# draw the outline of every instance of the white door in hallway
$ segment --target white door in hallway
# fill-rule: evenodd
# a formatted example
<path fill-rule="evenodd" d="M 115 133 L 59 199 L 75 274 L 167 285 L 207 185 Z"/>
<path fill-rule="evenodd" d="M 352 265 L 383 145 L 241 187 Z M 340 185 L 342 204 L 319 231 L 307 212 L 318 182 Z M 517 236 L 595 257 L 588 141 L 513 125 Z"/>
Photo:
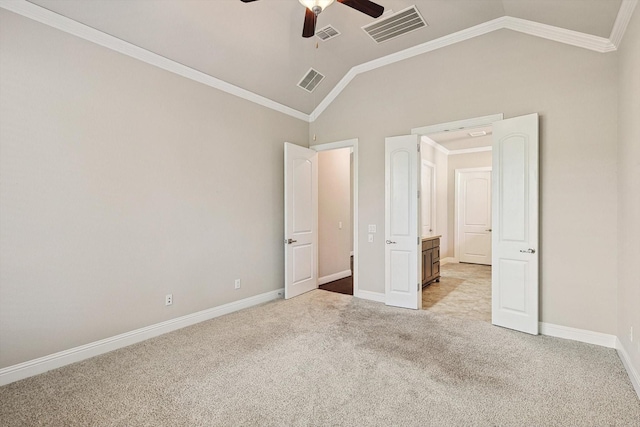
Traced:
<path fill-rule="evenodd" d="M 421 193 L 420 197 L 421 207 L 421 219 L 422 237 L 430 237 L 435 235 L 435 219 L 436 215 L 435 206 L 435 164 L 425 160 L 422 160 L 422 165 L 420 173 L 421 179 L 421 184 L 420 189 Z"/>
<path fill-rule="evenodd" d="M 538 199 L 539 195 L 538 178 L 538 114 L 532 114 L 493 123 L 493 224 L 492 301 L 492 324 L 538 335 L 539 299 L 538 266 Z"/>
<path fill-rule="evenodd" d="M 318 201 L 318 185 L 317 152 L 313 150 L 289 143 L 285 143 L 284 151 L 285 207 L 285 234 L 284 238 L 285 252 L 285 298 L 288 299 L 317 288 L 317 276 L 318 272 L 317 259 L 317 223 Z"/>
<path fill-rule="evenodd" d="M 417 135 L 402 136 L 386 138 L 385 143 L 385 304 L 394 306 L 415 309 L 420 309 L 422 305 L 421 270 L 420 235 L 420 206 L 418 197 L 420 170 L 419 144 Z"/>
<path fill-rule="evenodd" d="M 455 175 L 456 203 L 456 218 L 457 256 L 460 262 L 487 265 L 491 265 L 492 252 L 491 247 L 492 215 L 491 194 L 492 190 L 491 181 L 491 168 L 457 169 Z"/>

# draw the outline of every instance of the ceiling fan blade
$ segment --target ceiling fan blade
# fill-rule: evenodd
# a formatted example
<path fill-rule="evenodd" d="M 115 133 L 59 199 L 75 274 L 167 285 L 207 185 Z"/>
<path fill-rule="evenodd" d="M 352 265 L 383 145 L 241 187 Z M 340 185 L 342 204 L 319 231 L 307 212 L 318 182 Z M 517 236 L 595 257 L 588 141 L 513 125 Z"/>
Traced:
<path fill-rule="evenodd" d="M 316 20 L 316 16 L 314 12 L 307 8 L 305 10 L 305 14 L 303 30 L 302 36 L 305 38 L 313 37 L 315 33 Z"/>
<path fill-rule="evenodd" d="M 384 7 L 377 4 L 371 1 L 367 0 L 337 0 L 338 2 L 357 10 L 370 16 L 374 18 L 378 18 L 382 15 L 384 11 Z"/>

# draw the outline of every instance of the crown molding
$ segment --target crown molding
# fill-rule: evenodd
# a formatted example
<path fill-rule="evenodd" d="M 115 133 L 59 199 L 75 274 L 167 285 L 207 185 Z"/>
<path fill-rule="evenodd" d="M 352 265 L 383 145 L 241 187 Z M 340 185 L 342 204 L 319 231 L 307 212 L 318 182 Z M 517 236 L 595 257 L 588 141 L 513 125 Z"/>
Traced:
<path fill-rule="evenodd" d="M 247 90 L 231 84 L 130 43 L 31 3 L 25 0 L 0 0 L 0 7 L 23 16 L 107 48 L 173 73 L 276 111 L 304 121 L 309 122 L 309 115 Z"/>
<path fill-rule="evenodd" d="M 635 8 L 639 0 L 623 0 L 621 5 L 617 16 L 611 33 L 609 39 L 616 49 L 619 47 L 628 24 L 633 14 Z"/>
<path fill-rule="evenodd" d="M 595 51 L 603 54 L 617 49 L 608 39 L 601 37 L 583 33 L 549 25 L 512 17 L 507 17 L 504 28 L 507 29 L 550 40 L 559 42 L 577 47 Z"/>
<path fill-rule="evenodd" d="M 134 58 L 181 76 L 290 116 L 308 122 L 314 122 L 357 75 L 498 30 L 507 29 L 602 53 L 615 51 L 621 42 L 638 0 L 623 0 L 609 39 L 517 18 L 504 16 L 380 58 L 352 67 L 311 113 L 307 114 L 189 67 L 68 18 L 24 0 L 0 0 L 0 7 L 23 16 Z"/>

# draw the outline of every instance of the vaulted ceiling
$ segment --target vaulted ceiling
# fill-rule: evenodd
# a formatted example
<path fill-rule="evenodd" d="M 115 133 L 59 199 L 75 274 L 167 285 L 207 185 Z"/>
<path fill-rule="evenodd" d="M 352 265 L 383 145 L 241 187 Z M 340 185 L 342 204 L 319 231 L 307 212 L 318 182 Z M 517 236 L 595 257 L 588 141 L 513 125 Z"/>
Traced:
<path fill-rule="evenodd" d="M 385 15 L 415 5 L 429 26 L 377 45 L 360 27 L 375 21 L 371 17 L 336 2 L 318 16 L 318 29 L 330 24 L 342 34 L 325 42 L 315 37 L 305 39 L 301 37 L 305 8 L 296 0 L 263 0 L 246 3 L 236 0 L 30 0 L 34 4 L 226 82 L 306 114 L 310 114 L 353 67 L 505 16 L 518 18 L 603 38 L 610 37 L 622 0 L 375 0 L 385 8 Z M 308 93 L 296 85 L 311 66 L 326 76 L 313 93 Z"/>

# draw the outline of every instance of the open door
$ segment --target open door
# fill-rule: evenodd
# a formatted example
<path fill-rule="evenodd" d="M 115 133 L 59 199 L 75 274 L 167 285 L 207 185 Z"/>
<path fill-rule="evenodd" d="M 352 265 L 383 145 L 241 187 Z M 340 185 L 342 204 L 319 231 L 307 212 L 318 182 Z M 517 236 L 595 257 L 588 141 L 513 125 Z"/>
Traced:
<path fill-rule="evenodd" d="M 386 138 L 385 145 L 385 304 L 394 306 L 419 310 L 422 306 L 420 235 L 420 206 L 418 196 L 420 177 L 419 135 L 409 135 Z"/>
<path fill-rule="evenodd" d="M 538 334 L 539 302 L 538 256 L 538 114 L 531 114 L 493 123 L 493 197 L 492 206 L 494 226 L 493 230 L 492 285 L 492 324 L 532 334 Z"/>
<path fill-rule="evenodd" d="M 285 298 L 288 299 L 317 288 L 317 276 L 318 272 L 317 259 L 317 237 L 318 187 L 317 152 L 313 150 L 286 142 L 284 147 L 285 213 Z"/>

